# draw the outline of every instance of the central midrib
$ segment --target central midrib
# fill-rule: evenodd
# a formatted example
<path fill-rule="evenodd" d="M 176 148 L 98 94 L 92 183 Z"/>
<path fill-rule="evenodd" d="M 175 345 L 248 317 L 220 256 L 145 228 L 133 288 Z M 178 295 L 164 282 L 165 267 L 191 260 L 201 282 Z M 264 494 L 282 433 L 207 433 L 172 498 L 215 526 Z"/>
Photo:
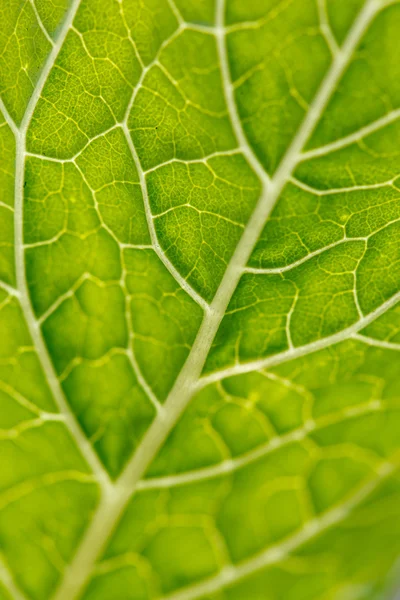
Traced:
<path fill-rule="evenodd" d="M 298 162 L 302 149 L 324 109 L 358 42 L 379 7 L 376 0 L 369 0 L 351 30 L 341 50 L 335 57 L 303 122 L 272 180 L 262 173 L 260 164 L 247 142 L 234 106 L 223 29 L 224 0 L 220 0 L 217 10 L 217 25 L 216 29 L 224 87 L 230 115 L 239 143 L 254 170 L 262 177 L 263 189 L 260 198 L 228 266 L 210 308 L 206 313 L 188 358 L 167 399 L 163 413 L 156 417 L 133 456 L 115 485 L 107 484 L 92 453 L 88 452 L 89 462 L 102 483 L 103 496 L 92 520 L 53 600 L 72 600 L 80 595 L 87 583 L 96 562 L 133 493 L 137 484 L 190 400 L 195 389 L 214 338 L 253 249 L 272 210 L 284 186 Z M 63 31 L 51 53 L 30 101 L 20 129 L 17 134 L 16 188 L 22 199 L 26 131 L 48 76 L 79 6 L 79 0 L 73 0 Z M 19 289 L 23 296 L 22 307 L 31 330 L 36 331 L 37 324 L 32 322 L 32 315 L 24 271 L 19 273 Z M 22 222 L 16 224 L 16 251 L 19 257 L 20 266 L 24 266 L 22 230 Z M 78 445 L 81 449 L 87 445 L 87 440 L 82 440 L 80 430 L 72 431 Z M 44 364 L 47 375 L 53 377 L 53 366 Z M 39 352 L 46 363 L 47 351 L 38 347 Z M 18 215 L 22 221 L 22 204 Z M 40 338 L 35 334 L 34 339 L 40 344 Z M 55 384 L 52 380 L 51 385 L 54 394 Z"/>

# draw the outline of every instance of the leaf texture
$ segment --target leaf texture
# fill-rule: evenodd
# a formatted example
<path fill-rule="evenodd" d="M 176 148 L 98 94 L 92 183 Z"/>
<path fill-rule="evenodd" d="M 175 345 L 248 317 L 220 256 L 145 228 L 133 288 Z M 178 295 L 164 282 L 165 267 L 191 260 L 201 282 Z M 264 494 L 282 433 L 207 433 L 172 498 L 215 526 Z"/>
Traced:
<path fill-rule="evenodd" d="M 0 600 L 382 600 L 390 597 L 395 586 L 400 546 L 400 362 L 400 44 L 400 2 L 392 0 L 4 0 L 0 7 L 0 453 Z"/>

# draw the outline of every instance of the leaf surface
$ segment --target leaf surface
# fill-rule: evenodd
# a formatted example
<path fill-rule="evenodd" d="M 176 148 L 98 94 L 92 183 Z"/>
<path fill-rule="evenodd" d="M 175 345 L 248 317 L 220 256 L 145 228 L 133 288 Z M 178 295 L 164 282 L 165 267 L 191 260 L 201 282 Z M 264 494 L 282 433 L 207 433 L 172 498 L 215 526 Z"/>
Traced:
<path fill-rule="evenodd" d="M 0 450 L 2 458 L 0 481 L 0 600 L 381 600 L 391 594 L 400 550 L 399 404 L 400 296 L 400 119 L 400 2 L 389 0 L 8 0 L 0 9 L 0 340 Z"/>

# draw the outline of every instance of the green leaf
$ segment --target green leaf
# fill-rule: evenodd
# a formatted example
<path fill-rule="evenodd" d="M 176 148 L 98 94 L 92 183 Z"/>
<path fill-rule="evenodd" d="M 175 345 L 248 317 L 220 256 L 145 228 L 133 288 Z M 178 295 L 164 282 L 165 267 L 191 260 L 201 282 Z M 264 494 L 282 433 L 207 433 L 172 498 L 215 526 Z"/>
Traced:
<path fill-rule="evenodd" d="M 3 0 L 0 10 L 0 522 L 0 600 L 385 600 L 395 593 L 400 555 L 400 147 L 400 0 Z"/>

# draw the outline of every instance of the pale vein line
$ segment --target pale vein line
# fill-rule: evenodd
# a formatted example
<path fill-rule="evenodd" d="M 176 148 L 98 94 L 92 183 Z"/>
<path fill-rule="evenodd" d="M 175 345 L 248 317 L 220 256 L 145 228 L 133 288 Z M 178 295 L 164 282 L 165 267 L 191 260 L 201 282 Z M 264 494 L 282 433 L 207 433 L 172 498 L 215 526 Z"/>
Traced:
<path fill-rule="evenodd" d="M 158 257 L 181 288 L 206 312 L 210 310 L 210 306 L 199 293 L 195 290 L 190 285 L 179 272 L 165 254 L 159 243 L 155 228 L 150 206 L 146 181 L 137 153 L 132 141 L 129 130 L 126 124 L 123 124 L 122 127 L 134 161 L 139 177 L 143 199 L 147 223 L 153 248 Z"/>
<path fill-rule="evenodd" d="M 122 284 L 122 288 L 124 292 L 125 300 L 125 317 L 128 333 L 128 340 L 127 355 L 131 363 L 133 369 L 138 381 L 154 407 L 157 413 L 164 413 L 164 408 L 144 376 L 135 356 L 134 347 L 134 332 L 130 305 L 131 301 L 131 297 L 129 294 L 126 282 L 126 278 L 127 274 L 125 268 L 124 261 L 122 256 L 123 271 Z"/>
<path fill-rule="evenodd" d="M 228 57 L 227 53 L 224 17 L 225 5 L 225 0 L 217 0 L 216 7 L 216 26 L 215 31 L 217 42 L 221 68 L 221 73 L 226 101 L 230 118 L 238 144 L 240 150 L 246 157 L 249 163 L 258 176 L 265 187 L 269 184 L 270 179 L 250 144 L 248 143 L 240 118 L 234 95 L 234 89 L 230 78 Z"/>
<path fill-rule="evenodd" d="M 143 389 L 158 414 L 163 415 L 165 411 L 163 406 L 158 399 L 143 374 L 136 359 L 133 349 L 129 346 L 126 353 L 131 363 L 138 382 Z M 130 337 L 129 343 L 131 344 L 133 340 Z"/>
<path fill-rule="evenodd" d="M 331 52 L 332 56 L 335 56 L 339 50 L 339 46 L 334 36 L 331 28 L 329 22 L 328 14 L 327 13 L 326 0 L 318 0 L 318 7 L 320 23 L 320 27 L 324 37 L 328 45 Z"/>
<path fill-rule="evenodd" d="M 358 258 L 356 267 L 353 271 L 354 285 L 353 292 L 354 300 L 358 315 L 361 320 L 364 316 L 364 312 L 361 307 L 357 279 L 358 281 L 358 269 L 362 261 L 365 257 L 368 247 L 368 243 L 369 235 L 364 243 L 364 249 L 362 254 L 360 258 Z"/>
<path fill-rule="evenodd" d="M 400 117 L 400 109 L 396 109 L 388 113 L 383 117 L 347 136 L 325 145 L 302 153 L 301 158 L 302 161 L 308 160 L 316 157 L 323 156 L 327 154 L 343 148 L 351 144 L 359 141 L 368 135 L 373 133 L 395 121 Z"/>
<path fill-rule="evenodd" d="M 238 221 L 233 220 L 226 216 L 215 211 L 209 210 L 199 209 L 196 205 L 189 202 L 185 202 L 185 203 L 170 207 L 163 211 L 152 215 L 152 219 L 156 221 L 164 216 L 175 212 L 185 208 L 189 208 L 200 215 L 210 215 L 215 218 L 230 224 L 237 228 L 244 229 L 245 225 Z"/>
<path fill-rule="evenodd" d="M 167 0 L 168 4 L 169 4 L 170 8 L 178 22 L 179 25 L 183 25 L 184 23 L 184 21 L 181 14 L 174 1 L 175 0 Z"/>
<path fill-rule="evenodd" d="M 145 175 L 155 171 L 169 165 L 178 164 L 188 165 L 200 163 L 203 163 L 207 165 L 208 161 L 216 157 L 222 157 L 238 155 L 238 156 L 242 154 L 241 148 L 237 147 L 231 150 L 217 151 L 200 158 L 190 159 L 185 159 L 173 158 L 157 165 L 148 169 L 143 171 Z"/>
<path fill-rule="evenodd" d="M 29 152 L 30 151 L 25 151 L 25 156 L 46 161 L 54 162 L 62 164 L 68 163 L 72 163 L 74 159 L 61 159 L 49 156 L 43 155 L 39 153 Z"/>
<path fill-rule="evenodd" d="M 23 131 L 25 135 L 38 101 L 41 96 L 44 87 L 46 83 L 51 70 L 53 68 L 59 52 L 63 44 L 68 33 L 80 4 L 80 0 L 72 0 L 71 6 L 68 10 L 58 34 L 57 38 L 46 60 L 34 90 L 29 100 L 27 107 L 19 129 L 21 135 Z"/>
<path fill-rule="evenodd" d="M 14 212 L 14 208 L 11 206 L 2 201 L 0 201 L 0 207 L 10 211 L 10 212 Z"/>
<path fill-rule="evenodd" d="M 15 582 L 14 578 L 10 570 L 4 561 L 0 557 L 0 581 L 4 586 L 10 594 L 13 600 L 27 600 L 27 596 L 21 591 Z"/>
<path fill-rule="evenodd" d="M 15 440 L 26 432 L 29 431 L 45 427 L 49 422 L 64 423 L 64 419 L 63 415 L 48 413 L 41 413 L 38 417 L 23 421 L 16 425 L 5 429 L 3 428 L 0 429 L 0 440 Z"/>
<path fill-rule="evenodd" d="M 17 391 L 14 387 L 6 383 L 0 379 L 0 390 L 4 392 L 11 397 L 14 401 L 30 412 L 41 417 L 45 419 L 45 415 L 51 414 L 54 415 L 57 413 L 47 413 L 43 412 L 40 408 L 29 400 L 23 395 Z M 33 352 L 33 346 L 32 349 Z"/>
<path fill-rule="evenodd" d="M 319 119 L 361 37 L 379 8 L 376 0 L 369 0 L 359 14 L 341 50 L 337 55 L 319 89 L 307 115 L 293 140 L 272 181 L 266 186 L 235 250 L 209 310 L 205 315 L 191 351 L 165 403 L 165 418 L 156 417 L 144 436 L 141 444 L 128 463 L 114 487 L 105 494 L 85 534 L 72 562 L 66 570 L 64 579 L 53 600 L 73 600 L 79 596 L 85 587 L 98 557 L 102 553 L 111 533 L 115 528 L 139 481 L 171 430 L 191 399 L 214 338 L 244 269 L 267 219 L 270 214 L 281 191 L 300 158 L 300 152 Z M 227 91 L 231 84 L 225 46 L 219 44 L 224 86 Z M 218 11 L 220 28 L 225 7 L 224 0 L 219 0 Z"/>
<path fill-rule="evenodd" d="M 309 434 L 322 429 L 333 424 L 339 423 L 367 414 L 379 411 L 382 405 L 379 401 L 375 400 L 362 405 L 352 407 L 335 415 L 314 421 L 308 421 L 303 426 L 282 435 L 271 438 L 264 444 L 238 457 L 223 461 L 211 466 L 174 475 L 143 479 L 137 484 L 137 490 L 158 489 L 167 489 L 172 487 L 190 484 L 230 474 L 292 443 L 305 439 Z"/>
<path fill-rule="evenodd" d="M 30 4 L 34 12 L 36 19 L 41 30 L 44 35 L 49 43 L 53 46 L 54 46 L 54 41 L 50 36 L 47 30 L 44 25 L 36 7 L 35 0 L 30 0 Z"/>
<path fill-rule="evenodd" d="M 18 131 L 16 124 L 10 115 L 1 97 L 0 98 L 0 113 L 4 116 L 5 122 L 9 127 L 14 135 L 16 135 Z M 4 289 L 11 295 L 18 295 L 17 289 L 16 291 L 10 286 L 5 283 L 0 281 L 0 286 Z M 0 206 L 14 213 L 14 207 L 9 205 L 2 201 L 0 201 Z"/>
<path fill-rule="evenodd" d="M 360 304 L 358 291 L 357 280 L 357 270 L 355 270 L 354 273 L 354 286 L 353 293 L 354 301 L 356 308 L 358 314 L 361 319 L 364 315 L 363 311 Z"/>
<path fill-rule="evenodd" d="M 20 302 L 26 323 L 44 373 L 58 408 L 65 418 L 65 422 L 77 445 L 101 485 L 105 488 L 109 485 L 109 475 L 102 465 L 69 405 L 65 397 L 55 371 L 42 336 L 41 330 L 32 308 L 25 272 L 25 254 L 23 242 L 23 216 L 25 155 L 26 133 L 34 111 L 48 77 L 66 37 L 79 6 L 81 0 L 74 0 L 69 9 L 52 50 L 49 55 L 42 70 L 36 87 L 30 99 L 19 129 L 16 133 L 15 192 L 15 254 L 17 287 L 20 292 Z"/>
<path fill-rule="evenodd" d="M 15 122 L 12 118 L 5 105 L 1 97 L 0 98 L 0 110 L 2 113 L 6 122 L 15 136 L 16 134 L 17 136 L 18 130 L 17 126 Z"/>
<path fill-rule="evenodd" d="M 344 238 L 335 242 L 311 252 L 305 256 L 290 264 L 283 267 L 269 268 L 246 267 L 244 270 L 245 273 L 260 274 L 268 275 L 271 274 L 279 274 L 284 273 L 293 269 L 307 262 L 313 258 L 322 254 L 329 250 L 339 246 L 344 245 L 348 242 L 365 241 L 369 238 L 359 237 L 354 238 Z"/>
<path fill-rule="evenodd" d="M 396 351 L 400 351 L 400 343 L 395 343 L 377 339 L 363 334 L 356 333 L 352 335 L 352 338 L 362 342 L 368 345 Z"/>
<path fill-rule="evenodd" d="M 146 66 L 142 68 L 142 72 L 134 89 L 129 102 L 125 113 L 123 122 L 127 123 L 134 103 L 137 95 L 142 87 L 144 79 L 149 71 L 155 66 L 159 65 L 159 59 L 160 55 L 165 48 L 170 44 L 187 28 L 185 25 L 179 25 L 170 37 L 161 44 L 154 59 Z"/>
<path fill-rule="evenodd" d="M 197 387 L 200 389 L 211 383 L 219 381 L 224 378 L 272 367 L 294 359 L 299 358 L 334 345 L 347 340 L 351 338 L 362 329 L 371 323 L 399 302 L 400 298 L 400 291 L 382 305 L 349 327 L 337 333 L 332 335 L 305 345 L 296 347 L 292 350 L 288 350 L 265 358 L 252 361 L 221 370 L 202 377 L 199 381 Z"/>
<path fill-rule="evenodd" d="M 116 122 L 106 129 L 97 134 L 88 140 L 82 148 L 70 159 L 57 159 L 58 161 L 65 162 L 75 162 L 79 157 L 94 141 L 98 139 L 106 136 L 107 134 L 120 127 L 121 123 Z"/>
<path fill-rule="evenodd" d="M 81 276 L 77 279 L 73 285 L 65 292 L 59 295 L 57 298 L 36 321 L 40 326 L 67 300 L 73 298 L 76 292 L 83 283 L 91 280 L 90 274 L 86 272 Z"/>
<path fill-rule="evenodd" d="M 94 475 L 71 469 L 69 470 L 48 472 L 17 483 L 0 494 L 0 510 L 1 510 L 24 497 L 29 495 L 38 489 L 54 485 L 60 482 L 70 481 L 74 481 L 87 484 L 91 484 L 95 483 L 95 479 Z"/>
<path fill-rule="evenodd" d="M 311 193 L 318 196 L 325 196 L 344 193 L 362 191 L 382 188 L 386 186 L 393 186 L 398 176 L 398 175 L 386 181 L 380 183 L 361 185 L 357 185 L 338 188 L 324 189 L 321 190 L 313 187 L 293 177 L 292 176 L 289 180 L 291 183 L 307 192 Z"/>
<path fill-rule="evenodd" d="M 175 593 L 165 596 L 161 600 L 193 600 L 197 598 L 213 594 L 269 566 L 279 562 L 318 535 L 348 518 L 355 509 L 379 487 L 379 485 L 395 473 L 398 466 L 384 461 L 380 467 L 378 475 L 359 488 L 352 496 L 341 505 L 336 507 L 309 521 L 297 532 L 280 543 L 273 546 L 253 557 L 237 564 L 229 566 L 223 569 L 216 575 Z"/>
<path fill-rule="evenodd" d="M 2 281 L 0 281 L 0 289 L 4 290 L 8 295 L 13 296 L 19 298 L 20 294 L 19 290 L 16 289 L 6 283 Z"/>
<path fill-rule="evenodd" d="M 159 64 L 159 57 L 163 49 L 166 47 L 187 28 L 181 24 L 179 26 L 169 39 L 164 41 L 161 45 L 154 60 L 150 64 L 143 68 L 142 72 L 132 94 L 126 110 L 123 122 L 119 124 L 122 128 L 138 173 L 141 188 L 147 223 L 153 248 L 159 258 L 180 287 L 206 312 L 210 310 L 210 306 L 204 299 L 184 278 L 169 259 L 168 259 L 159 243 L 152 216 L 145 175 L 142 167 L 128 127 L 128 121 L 132 107 L 138 93 L 142 86 L 145 77 L 152 67 Z"/>
<path fill-rule="evenodd" d="M 286 318 L 286 322 L 285 329 L 289 349 L 293 349 L 294 347 L 291 331 L 291 322 L 294 311 L 299 297 L 299 291 L 296 285 L 296 294 L 294 298 L 291 306 Z"/>

